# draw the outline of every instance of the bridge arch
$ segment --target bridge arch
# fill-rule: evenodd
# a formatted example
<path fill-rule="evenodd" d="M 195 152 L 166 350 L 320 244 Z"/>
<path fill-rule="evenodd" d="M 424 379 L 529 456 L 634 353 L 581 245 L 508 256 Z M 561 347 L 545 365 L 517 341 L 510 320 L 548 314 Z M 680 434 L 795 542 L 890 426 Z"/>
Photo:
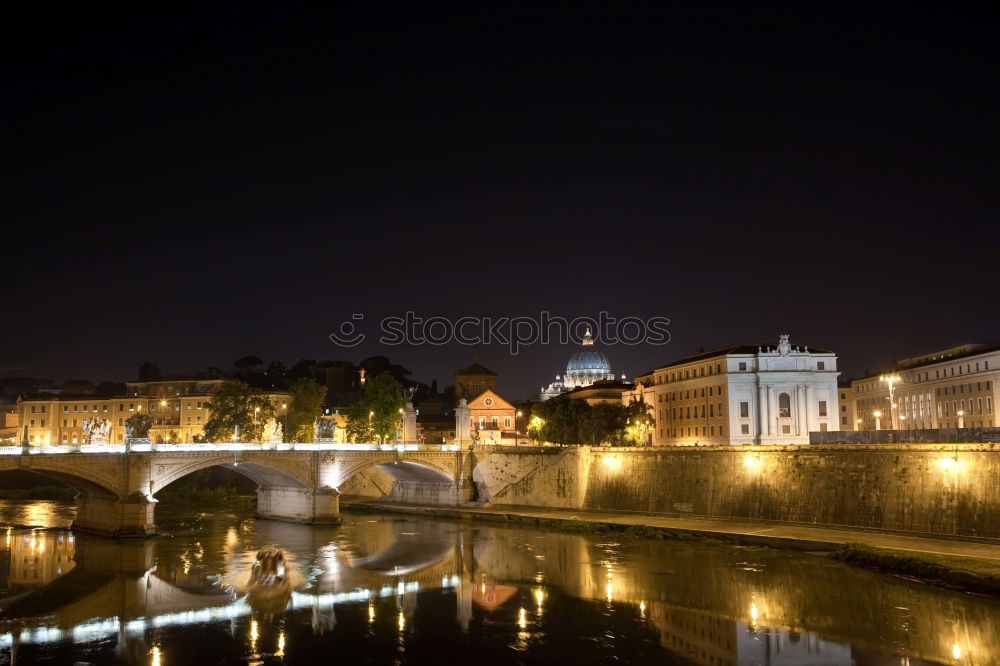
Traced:
<path fill-rule="evenodd" d="M 337 470 L 331 482 L 338 487 L 348 482 L 357 474 L 376 468 L 388 474 L 397 480 L 405 480 L 443 482 L 454 482 L 454 470 L 452 464 L 446 465 L 442 464 L 438 461 L 404 456 L 398 458 L 389 456 L 357 460 L 343 461 Z"/>
<path fill-rule="evenodd" d="M 257 483 L 261 488 L 276 487 L 307 489 L 313 486 L 307 470 L 298 469 L 277 458 L 253 458 L 245 460 L 236 460 L 232 455 L 224 456 L 213 455 L 180 460 L 154 462 L 151 477 L 150 494 L 154 495 L 168 485 L 192 473 L 212 467 L 220 466 L 234 471 Z"/>
<path fill-rule="evenodd" d="M 37 460 L 29 460 L 29 464 L 24 466 L 0 466 L 0 473 L 11 471 L 25 471 L 63 483 L 75 489 L 80 492 L 96 496 L 117 497 L 121 494 L 120 482 L 111 466 L 79 465 L 67 464 L 63 461 L 54 461 L 41 458 Z"/>

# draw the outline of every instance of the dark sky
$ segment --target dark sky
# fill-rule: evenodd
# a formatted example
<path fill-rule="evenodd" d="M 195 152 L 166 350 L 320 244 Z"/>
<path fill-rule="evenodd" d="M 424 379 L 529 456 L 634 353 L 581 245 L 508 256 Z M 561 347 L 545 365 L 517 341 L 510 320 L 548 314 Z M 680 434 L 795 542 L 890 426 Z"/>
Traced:
<path fill-rule="evenodd" d="M 836 350 L 846 375 L 963 340 L 997 340 L 997 204 L 1000 93 L 994 22 L 968 9 L 919 9 L 899 3 L 882 10 L 801 4 L 798 10 L 749 7 L 632 9 L 625 3 L 504 4 L 496 13 L 469 3 L 346 4 L 298 13 L 282 3 L 265 10 L 246 2 L 189 12 L 142 2 L 122 11 L 29 3 L 4 9 L 4 57 L 3 292 L 2 374 L 130 380 L 144 359 L 174 372 L 225 364 L 246 353 L 290 363 L 302 357 L 356 361 L 379 352 L 410 368 L 416 379 L 449 383 L 452 371 L 476 358 L 500 373 L 501 392 L 523 398 L 562 369 L 573 346 L 535 345 L 513 358 L 502 345 L 382 347 L 377 343 L 379 319 L 411 310 L 422 316 L 536 316 L 540 313 L 671 318 L 669 345 L 604 346 L 615 370 L 631 376 L 702 347 L 773 341 L 786 331 L 795 343 Z M 369 341 L 354 349 L 337 348 L 326 336 L 358 312 Z"/>

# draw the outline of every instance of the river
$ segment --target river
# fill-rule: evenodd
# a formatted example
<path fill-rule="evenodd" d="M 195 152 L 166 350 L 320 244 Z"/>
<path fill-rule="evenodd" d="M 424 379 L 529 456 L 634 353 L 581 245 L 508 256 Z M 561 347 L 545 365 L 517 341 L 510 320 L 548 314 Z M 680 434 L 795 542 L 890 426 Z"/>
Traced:
<path fill-rule="evenodd" d="M 0 554 L 0 663 L 197 665 L 202 664 L 563 664 L 850 665 L 1000 664 L 1000 602 L 855 569 L 814 555 L 686 541 L 659 541 L 605 534 L 589 535 L 385 514 L 346 514 L 343 526 L 315 527 L 257 520 L 244 512 L 182 510 L 165 505 L 156 510 L 163 537 L 140 541 L 116 541 L 70 532 L 74 506 L 58 502 L 0 502 L 0 525 L 6 526 Z M 260 547 L 282 548 L 290 564 L 286 584 L 247 590 L 249 568 Z"/>

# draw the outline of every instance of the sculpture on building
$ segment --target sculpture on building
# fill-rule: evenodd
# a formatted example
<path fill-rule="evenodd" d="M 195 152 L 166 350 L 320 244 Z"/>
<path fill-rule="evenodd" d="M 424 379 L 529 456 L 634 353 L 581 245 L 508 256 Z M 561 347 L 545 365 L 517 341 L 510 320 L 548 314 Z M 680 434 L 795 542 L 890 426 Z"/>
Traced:
<path fill-rule="evenodd" d="M 92 419 L 85 419 L 82 424 L 84 433 L 84 444 L 95 444 L 99 445 L 108 444 L 111 427 L 110 422 L 106 419 L 95 417 Z"/>
<path fill-rule="evenodd" d="M 148 414 L 140 413 L 135 414 L 124 421 L 125 434 L 126 442 L 138 439 L 148 439 L 149 435 L 149 431 L 152 425 L 152 419 Z"/>
<path fill-rule="evenodd" d="M 789 334 L 781 334 L 779 336 L 778 351 L 781 356 L 788 356 L 791 351 L 791 346 L 789 342 Z"/>

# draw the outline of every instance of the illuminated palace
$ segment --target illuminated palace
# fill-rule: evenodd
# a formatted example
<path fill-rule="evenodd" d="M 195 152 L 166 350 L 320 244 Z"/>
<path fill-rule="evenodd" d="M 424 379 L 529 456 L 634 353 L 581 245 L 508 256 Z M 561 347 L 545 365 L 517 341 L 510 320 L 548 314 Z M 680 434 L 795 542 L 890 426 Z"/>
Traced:
<path fill-rule="evenodd" d="M 589 326 L 582 340 L 580 348 L 569 357 L 564 376 L 557 375 L 554 382 L 541 389 L 539 399 L 544 401 L 570 391 L 577 388 L 589 386 L 597 382 L 607 380 L 615 380 L 607 357 L 596 347 Z"/>
<path fill-rule="evenodd" d="M 653 445 L 696 445 L 809 444 L 809 431 L 838 430 L 837 358 L 834 352 L 791 346 L 787 335 L 781 335 L 777 347 L 758 345 L 741 345 L 695 354 L 657 368 L 637 378 L 634 390 L 623 393 L 623 403 L 639 398 L 651 407 L 647 441 Z"/>
<path fill-rule="evenodd" d="M 896 362 L 890 371 L 852 381 L 849 395 L 853 409 L 844 411 L 842 430 L 907 429 L 928 429 L 970 427 L 991 427 L 997 424 L 993 409 L 999 396 L 997 383 L 1000 378 L 1000 345 L 966 344 Z M 892 382 L 893 401 L 890 400 L 889 378 Z"/>
<path fill-rule="evenodd" d="M 113 397 L 97 397 L 93 395 L 45 394 L 23 396 L 18 399 L 18 420 L 21 425 L 18 440 L 25 436 L 29 445 L 76 445 L 85 444 L 84 421 L 95 419 L 107 420 L 110 427 L 107 439 L 109 444 L 123 444 L 125 435 L 124 421 L 136 413 L 146 413 L 153 419 L 149 435 L 151 442 L 190 442 L 203 435 L 203 426 L 211 417 L 207 402 L 223 379 L 174 379 L 167 380 L 128 382 L 126 395 Z M 275 413 L 279 422 L 286 412 L 291 396 L 286 392 L 268 392 L 267 397 L 275 407 Z"/>

